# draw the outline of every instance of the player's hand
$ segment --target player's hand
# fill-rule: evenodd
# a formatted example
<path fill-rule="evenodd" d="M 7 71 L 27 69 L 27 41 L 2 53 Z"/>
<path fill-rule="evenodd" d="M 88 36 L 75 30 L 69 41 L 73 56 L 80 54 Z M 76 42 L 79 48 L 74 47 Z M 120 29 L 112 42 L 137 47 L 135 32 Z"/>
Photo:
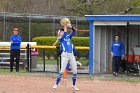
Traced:
<path fill-rule="evenodd" d="M 68 28 L 72 28 L 72 25 L 71 24 L 67 24 L 67 25 Z"/>
<path fill-rule="evenodd" d="M 115 56 L 114 55 L 112 51 L 111 53 L 111 57 Z"/>
<path fill-rule="evenodd" d="M 124 54 L 121 58 L 123 61 L 125 58 Z"/>
<path fill-rule="evenodd" d="M 83 64 L 79 63 L 80 67 L 82 67 L 82 65 Z"/>
<path fill-rule="evenodd" d="M 79 66 L 82 67 L 82 64 L 78 61 L 76 61 Z"/>

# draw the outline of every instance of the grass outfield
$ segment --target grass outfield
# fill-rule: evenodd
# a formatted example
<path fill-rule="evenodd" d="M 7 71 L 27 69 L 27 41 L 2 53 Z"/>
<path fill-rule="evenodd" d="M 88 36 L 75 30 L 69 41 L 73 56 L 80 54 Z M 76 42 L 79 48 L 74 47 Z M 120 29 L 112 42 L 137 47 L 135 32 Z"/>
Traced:
<path fill-rule="evenodd" d="M 26 75 L 30 73 L 26 71 L 27 70 L 22 69 L 18 70 L 21 72 L 17 73 L 14 68 L 13 73 L 12 71 L 11 73 L 9 68 L 0 68 L 0 74 L 3 75 Z"/>
<path fill-rule="evenodd" d="M 57 60 L 53 59 L 46 59 L 45 62 L 45 64 L 48 64 L 53 65 L 57 64 Z M 88 64 L 88 60 L 86 59 L 79 59 L 81 60 L 77 60 L 82 63 L 83 67 L 84 66 Z M 43 60 L 41 58 L 37 60 L 37 64 L 43 64 Z"/>
<path fill-rule="evenodd" d="M 93 75 L 89 76 L 88 74 L 84 75 L 78 75 L 78 78 L 83 78 L 83 77 L 87 79 L 103 80 L 116 81 L 131 82 L 131 83 L 136 82 L 140 82 L 140 77 L 132 76 L 127 76 L 124 74 L 120 74 L 119 77 L 115 77 L 110 74 L 105 74 Z M 15 72 L 15 68 L 14 70 L 11 74 L 10 69 L 2 68 L 0 68 L 0 75 L 20 75 L 31 76 L 29 75 L 34 76 L 47 76 L 46 73 L 32 73 L 25 71 L 27 70 L 22 69 L 21 68 L 19 73 Z M 46 60 L 46 64 L 56 64 L 56 60 L 50 59 L 51 60 Z M 84 59 L 81 59 L 78 61 L 82 62 L 83 65 L 87 64 L 88 60 Z M 41 59 L 37 60 L 38 62 L 38 64 L 43 64 L 43 60 Z M 51 73 L 48 74 L 53 77 L 54 73 L 51 74 L 53 75 L 50 75 Z"/>
<path fill-rule="evenodd" d="M 0 67 L 0 73 L 3 74 L 1 73 L 6 74 L 11 74 L 10 69 L 9 71 L 9 67 L 5 66 L 7 67 Z M 56 65 L 57 63 L 57 61 L 53 59 L 46 59 L 45 62 L 46 65 Z M 83 66 L 87 64 L 88 62 L 88 60 L 86 59 L 80 59 L 79 61 L 81 62 Z M 28 73 L 25 69 L 20 69 L 20 74 L 23 74 Z M 43 60 L 41 58 L 37 60 L 37 64 L 43 64 Z M 14 68 L 13 74 L 14 73 L 16 73 Z"/>

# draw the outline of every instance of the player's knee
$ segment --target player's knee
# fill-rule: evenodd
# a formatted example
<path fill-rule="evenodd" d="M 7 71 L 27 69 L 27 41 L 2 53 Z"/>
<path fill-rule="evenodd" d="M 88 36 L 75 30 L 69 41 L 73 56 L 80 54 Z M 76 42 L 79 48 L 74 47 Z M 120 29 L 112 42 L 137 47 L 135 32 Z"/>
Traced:
<path fill-rule="evenodd" d="M 76 79 L 77 75 L 78 74 L 73 74 L 72 78 L 75 79 Z"/>
<path fill-rule="evenodd" d="M 73 74 L 77 74 L 77 71 L 73 71 Z"/>
<path fill-rule="evenodd" d="M 73 68 L 73 74 L 77 74 L 77 70 L 76 69 L 74 70 Z"/>
<path fill-rule="evenodd" d="M 61 79 L 62 78 L 62 74 L 60 74 L 62 73 L 58 74 L 57 78 Z"/>

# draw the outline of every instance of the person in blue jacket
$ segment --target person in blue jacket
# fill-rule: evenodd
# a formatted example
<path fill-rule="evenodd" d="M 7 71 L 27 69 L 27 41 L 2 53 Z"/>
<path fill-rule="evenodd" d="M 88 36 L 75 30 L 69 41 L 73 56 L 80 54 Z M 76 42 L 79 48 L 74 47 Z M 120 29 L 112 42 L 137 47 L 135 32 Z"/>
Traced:
<path fill-rule="evenodd" d="M 16 72 L 19 72 L 19 67 L 20 53 L 20 46 L 22 39 L 20 35 L 18 35 L 18 29 L 19 31 L 18 27 L 13 27 L 13 35 L 10 36 L 11 45 L 10 48 L 10 71 L 13 72 L 13 70 L 14 58 L 16 58 L 16 66 L 15 69 L 16 67 Z"/>
<path fill-rule="evenodd" d="M 113 70 L 112 68 L 113 74 L 114 76 L 118 76 L 119 66 L 120 68 L 121 59 L 124 58 L 125 54 L 124 44 L 120 41 L 119 40 L 120 36 L 118 35 L 115 36 L 115 40 L 113 43 L 112 41 L 111 52 L 113 60 L 112 65 Z"/>

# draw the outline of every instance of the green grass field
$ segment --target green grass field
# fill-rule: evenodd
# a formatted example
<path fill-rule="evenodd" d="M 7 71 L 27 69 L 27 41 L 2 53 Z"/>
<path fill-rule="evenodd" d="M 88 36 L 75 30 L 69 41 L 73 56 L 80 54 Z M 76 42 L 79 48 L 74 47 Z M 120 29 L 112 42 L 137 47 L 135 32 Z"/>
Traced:
<path fill-rule="evenodd" d="M 13 73 L 12 71 L 11 73 L 9 68 L 0 68 L 0 74 L 11 75 L 9 74 L 13 75 L 11 74 L 16 74 L 23 75 L 28 73 L 30 72 L 28 72 L 24 69 L 20 69 L 19 71 L 21 72 L 17 73 L 14 68 Z"/>
<path fill-rule="evenodd" d="M 53 59 L 46 59 L 45 62 L 45 64 L 52 65 L 57 64 L 57 60 Z M 86 66 L 88 64 L 88 60 L 86 59 L 79 59 L 81 60 L 77 60 L 82 63 L 83 66 Z M 37 64 L 43 64 L 43 58 L 42 60 L 41 58 L 37 60 Z"/>

